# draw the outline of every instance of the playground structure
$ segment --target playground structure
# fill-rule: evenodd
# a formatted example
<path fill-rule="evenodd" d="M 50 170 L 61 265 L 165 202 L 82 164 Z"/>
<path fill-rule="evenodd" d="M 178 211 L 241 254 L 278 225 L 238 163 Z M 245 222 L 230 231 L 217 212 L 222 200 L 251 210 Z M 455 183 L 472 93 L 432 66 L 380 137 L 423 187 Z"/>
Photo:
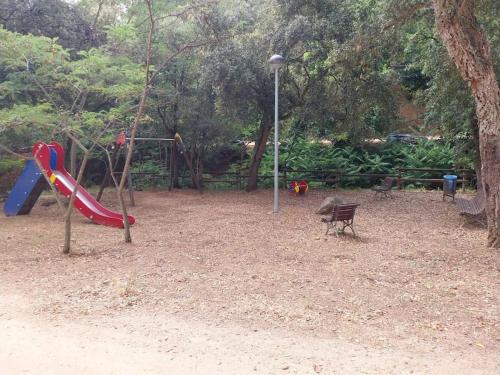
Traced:
<path fill-rule="evenodd" d="M 10 193 L 4 205 L 5 216 L 28 215 L 46 185 L 44 174 L 59 192 L 68 199 L 76 188 L 76 194 L 74 202 L 74 207 L 83 215 L 98 224 L 115 227 L 124 228 L 123 216 L 119 213 L 107 209 L 96 200 L 83 187 L 78 185 L 74 179 L 66 170 L 64 166 L 64 150 L 60 144 L 56 142 L 46 144 L 40 141 L 34 145 L 32 153 L 34 159 L 27 161 L 25 167 Z M 135 218 L 128 215 L 128 220 L 130 224 L 135 224 Z M 39 165 L 43 168 L 43 172 L 39 169 Z"/>
<path fill-rule="evenodd" d="M 296 181 L 292 181 L 289 186 L 289 192 L 297 196 L 297 195 L 301 195 L 305 194 L 308 190 L 308 185 L 306 181 L 304 180 L 303 179 L 300 183 Z"/>
<path fill-rule="evenodd" d="M 178 143 L 177 138 L 162 138 L 140 137 L 134 138 L 134 142 L 138 141 L 145 142 L 143 141 L 157 142 L 160 149 L 160 158 L 161 156 L 161 144 L 166 142 L 165 150 L 165 154 L 170 156 L 165 158 L 164 168 L 169 170 L 168 177 L 168 189 L 171 190 L 173 186 L 173 181 L 172 177 L 173 173 L 173 163 L 174 143 Z M 127 137 L 126 132 L 122 132 L 117 135 L 115 142 L 118 150 L 123 149 L 126 156 L 128 149 L 131 138 Z M 130 202 L 131 206 L 135 206 L 134 190 L 134 186 L 131 169 L 127 175 L 127 183 Z M 118 175 L 122 172 L 113 172 L 113 174 Z M 139 172 L 139 175 L 144 174 L 144 172 Z M 168 150 L 168 145 L 170 145 L 170 150 Z"/>

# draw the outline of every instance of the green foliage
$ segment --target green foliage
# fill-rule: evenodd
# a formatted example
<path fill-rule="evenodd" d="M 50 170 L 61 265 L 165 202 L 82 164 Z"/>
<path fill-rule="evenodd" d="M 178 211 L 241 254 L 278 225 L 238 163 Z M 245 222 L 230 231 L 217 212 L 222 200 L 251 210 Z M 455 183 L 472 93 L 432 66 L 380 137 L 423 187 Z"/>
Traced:
<path fill-rule="evenodd" d="M 5 194 L 12 189 L 13 185 L 20 174 L 24 166 L 24 160 L 14 160 L 1 157 L 0 161 L 0 196 Z"/>
<path fill-rule="evenodd" d="M 8 144 L 13 148 L 27 146 L 38 140 L 49 140 L 50 134 L 58 134 L 62 128 L 70 128 L 83 135 L 101 134 L 103 128 L 109 128 L 109 133 L 114 135 L 132 121 L 134 113 L 131 109 L 136 105 L 144 82 L 144 73 L 141 66 L 132 62 L 128 57 L 112 56 L 102 50 L 94 49 L 80 52 L 78 60 L 71 61 L 68 51 L 58 45 L 56 40 L 44 37 L 16 34 L 0 28 L 0 105 L 0 142 Z M 103 141 L 108 136 L 103 133 Z"/>
<path fill-rule="evenodd" d="M 147 160 L 143 161 L 138 161 L 133 164 L 131 171 L 133 174 L 134 187 L 141 189 L 149 187 L 155 187 L 165 185 L 166 181 L 165 179 L 166 173 L 165 167 L 160 164 L 157 160 Z"/>
<path fill-rule="evenodd" d="M 41 139 L 47 139 L 51 133 L 52 127 L 58 120 L 57 116 L 54 112 L 52 107 L 48 102 L 35 105 L 21 104 L 12 106 L 12 108 L 0 110 L 0 141 L 4 139 L 7 140 L 6 144 L 13 148 L 17 148 L 30 145 L 36 140 Z M 26 140 L 32 140 L 27 145 Z"/>
<path fill-rule="evenodd" d="M 23 168 L 24 164 L 24 160 L 12 159 L 8 159 L 2 158 L 4 159 L 0 159 L 0 175 L 13 171 L 19 171 Z"/>
<path fill-rule="evenodd" d="M 125 55 L 132 56 L 135 52 L 138 41 L 138 36 L 136 27 L 132 24 L 127 24 L 123 25 L 111 26 L 106 27 L 107 35 L 106 50 L 116 55 Z"/>
<path fill-rule="evenodd" d="M 393 173 L 396 167 L 471 167 L 475 155 L 474 132 L 477 127 L 474 102 L 436 33 L 432 11 L 424 9 L 401 26 L 399 20 L 407 7 L 423 1 L 356 0 L 334 1 L 275 0 L 196 2 L 178 0 L 153 3 L 156 22 L 152 66 L 156 79 L 151 84 L 139 135 L 154 137 L 171 137 L 177 132 L 181 133 L 196 169 L 222 168 L 227 162 L 219 162 L 220 150 L 236 139 L 253 141 L 274 122 L 274 79 L 267 60 L 274 53 L 281 53 L 287 61 L 280 71 L 280 114 L 282 134 L 290 139 L 281 146 L 281 163 L 291 168 L 317 170 L 339 169 L 347 173 Z M 31 145 L 36 140 L 60 136 L 61 130 L 70 128 L 84 139 L 100 133 L 102 142 L 109 142 L 132 123 L 145 79 L 143 65 L 148 28 L 146 8 L 140 0 L 75 0 L 69 5 L 58 0 L 38 0 L 28 1 L 0 0 L 0 22 L 6 29 L 0 28 L 0 142 L 15 148 Z M 477 3 L 477 12 L 491 42 L 495 69 L 500 72 L 499 26 L 499 8 L 493 0 Z M 423 142 L 416 145 L 382 144 L 374 146 L 366 139 L 383 138 L 393 130 L 439 136 L 446 142 Z M 157 144 L 139 145 L 138 168 L 151 172 L 161 172 Z M 422 120 L 408 126 L 398 116 L 401 97 L 425 108 Z M 273 166 L 272 154 L 265 153 L 260 174 L 271 174 Z M 369 184 L 367 179 L 351 179 L 346 184 Z M 320 143 L 319 139 L 333 140 L 336 146 Z"/>
<path fill-rule="evenodd" d="M 400 41 L 403 52 L 399 58 L 406 62 L 406 68 L 403 74 L 411 74 L 419 79 L 412 82 L 406 81 L 410 90 L 411 97 L 426 108 L 422 132 L 439 134 L 455 144 L 455 150 L 463 156 L 457 158 L 457 163 L 470 167 L 470 160 L 476 156 L 477 142 L 477 131 L 478 125 L 473 97 L 470 89 L 459 74 L 454 64 L 450 59 L 435 29 L 435 21 L 432 13 L 427 12 L 420 17 L 415 17 L 401 28 Z M 491 44 L 493 64 L 498 75 L 500 72 L 500 50 L 497 45 L 500 38 L 500 29 L 498 25 L 500 13 L 500 9 L 495 1 L 482 1 L 476 8 L 478 19 L 486 30 Z"/>
<path fill-rule="evenodd" d="M 280 165 L 290 170 L 301 171 L 291 176 L 315 176 L 322 179 L 334 170 L 346 175 L 367 174 L 397 174 L 397 168 L 408 168 L 447 169 L 452 170 L 463 165 L 457 165 L 457 159 L 455 151 L 450 143 L 438 141 L 421 141 L 414 145 L 391 142 L 374 145 L 336 147 L 332 145 L 312 142 L 303 138 L 282 145 L 280 153 Z M 262 163 L 261 175 L 272 174 L 274 169 L 274 158 L 271 148 L 265 154 Z M 341 183 L 345 186 L 369 186 L 376 178 L 355 177 L 346 179 Z M 443 175 L 439 173 L 418 172 L 407 172 L 407 177 L 430 178 L 439 178 Z"/>
<path fill-rule="evenodd" d="M 86 21 L 78 9 L 66 1 L 60 0 L 0 0 L 0 25 L 3 25 L 6 29 L 24 34 L 32 34 L 38 36 L 42 35 L 52 38 L 57 38 L 59 44 L 76 52 L 82 50 L 95 46 L 101 43 L 103 39 L 103 34 L 96 29 L 91 27 L 91 23 Z"/>

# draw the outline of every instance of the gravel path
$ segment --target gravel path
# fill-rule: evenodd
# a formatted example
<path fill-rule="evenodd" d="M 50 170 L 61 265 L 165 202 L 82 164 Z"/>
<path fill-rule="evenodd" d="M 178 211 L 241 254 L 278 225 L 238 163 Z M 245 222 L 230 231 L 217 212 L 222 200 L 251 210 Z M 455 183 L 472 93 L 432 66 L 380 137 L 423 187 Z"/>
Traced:
<path fill-rule="evenodd" d="M 4 297 L 0 306 L 0 369 L 2 374 L 9 375 L 25 374 L 30 375 L 44 374 L 59 375 L 155 375 L 166 374 L 173 375 L 294 374 L 299 375 L 328 374 L 343 375 L 376 374 L 392 375 L 411 374 L 455 375 L 459 374 L 476 375 L 497 375 L 500 368 L 495 360 L 476 353 L 449 352 L 416 343 L 414 350 L 404 351 L 394 348 L 376 349 L 335 339 L 321 339 L 301 336 L 274 330 L 258 332 L 246 330 L 236 326 L 216 327 L 197 322 L 189 322 L 166 316 L 162 317 L 130 314 L 104 322 L 95 321 L 85 324 L 78 324 L 68 321 L 49 322 L 19 315 L 18 311 L 12 311 L 13 306 L 21 307 L 21 298 Z"/>
<path fill-rule="evenodd" d="M 100 374 L 155 374 L 167 369 L 169 374 L 321 373 L 330 374 L 500 374 L 500 348 L 499 253 L 485 248 L 486 231 L 464 224 L 451 204 L 442 202 L 439 192 L 395 192 L 395 199 L 373 200 L 370 191 L 312 191 L 302 198 L 282 194 L 282 214 L 271 215 L 272 197 L 270 190 L 251 194 L 236 192 L 138 192 L 137 206 L 131 210 L 138 220 L 133 230 L 134 244 L 124 245 L 119 230 L 94 225 L 75 215 L 73 255 L 61 255 L 63 229 L 56 206 L 36 206 L 30 216 L 8 218 L 0 216 L 0 369 L 2 374 L 38 373 L 41 364 L 52 370 L 43 373 Z M 312 214 L 326 196 L 335 194 L 361 204 L 356 214 L 355 225 L 359 238 L 326 236 L 317 215 Z M 105 203 L 113 208 L 113 193 L 105 196 Z"/>

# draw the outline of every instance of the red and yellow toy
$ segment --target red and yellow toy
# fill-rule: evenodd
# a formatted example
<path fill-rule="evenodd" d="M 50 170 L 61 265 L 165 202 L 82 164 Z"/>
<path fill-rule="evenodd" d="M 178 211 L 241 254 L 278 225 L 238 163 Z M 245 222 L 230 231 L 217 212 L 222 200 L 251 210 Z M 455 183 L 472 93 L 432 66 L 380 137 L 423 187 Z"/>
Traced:
<path fill-rule="evenodd" d="M 303 179 L 300 183 L 296 181 L 291 182 L 289 186 L 289 191 L 291 194 L 298 195 L 305 194 L 308 190 L 308 185 L 306 181 L 304 180 Z"/>

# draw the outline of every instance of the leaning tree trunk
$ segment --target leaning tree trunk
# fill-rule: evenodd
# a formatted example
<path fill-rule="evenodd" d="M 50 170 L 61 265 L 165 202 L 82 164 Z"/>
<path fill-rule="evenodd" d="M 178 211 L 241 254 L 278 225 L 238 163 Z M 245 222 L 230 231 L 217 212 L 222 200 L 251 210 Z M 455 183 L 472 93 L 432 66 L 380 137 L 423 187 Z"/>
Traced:
<path fill-rule="evenodd" d="M 71 142 L 70 155 L 70 174 L 74 177 L 76 176 L 77 170 L 77 156 L 78 148 L 77 144 L 73 141 Z"/>
<path fill-rule="evenodd" d="M 117 162 L 117 157 L 119 153 L 119 145 L 115 143 L 115 147 L 113 149 L 110 159 L 109 163 L 106 163 L 106 169 L 104 177 L 101 183 L 99 191 L 96 197 L 97 202 L 98 201 L 99 203 L 101 199 L 105 189 L 109 184 L 112 179 L 111 176 L 114 173 Z"/>
<path fill-rule="evenodd" d="M 255 145 L 248 176 L 247 187 L 248 192 L 257 190 L 258 178 L 258 174 L 263 155 L 266 149 L 266 145 L 273 126 L 272 120 L 265 119 L 262 123 L 259 130 L 259 135 Z"/>
<path fill-rule="evenodd" d="M 186 148 L 183 153 L 185 163 L 189 170 L 191 175 L 192 184 L 193 186 L 196 190 L 201 191 L 201 189 L 199 177 L 193 166 L 193 161 L 195 150 L 189 151 L 188 152 Z"/>
<path fill-rule="evenodd" d="M 141 94 L 137 111 L 135 115 L 134 121 L 131 127 L 130 136 L 130 142 L 125 157 L 125 161 L 120 181 L 117 190 L 117 194 L 121 211 L 123 216 L 124 230 L 124 238 L 126 243 L 131 243 L 132 239 L 130 229 L 130 224 L 128 218 L 127 208 L 123 196 L 124 189 L 130 169 L 135 144 L 135 140 L 138 130 L 140 122 L 141 123 L 147 96 L 149 91 L 151 82 L 150 71 L 150 65 L 152 54 L 152 44 L 155 27 L 155 20 L 153 16 L 152 4 L 152 0 L 144 0 L 147 7 L 150 25 L 147 39 L 145 63 L 145 83 Z"/>
<path fill-rule="evenodd" d="M 179 171 L 178 164 L 178 150 L 177 143 L 173 141 L 172 148 L 172 157 L 170 161 L 172 166 L 172 171 L 171 180 L 172 178 L 171 186 L 174 188 L 180 188 L 179 178 L 178 169 Z"/>
<path fill-rule="evenodd" d="M 500 248 L 500 92 L 493 67 L 490 46 L 484 31 L 479 24 L 474 13 L 474 0 L 433 0 L 437 29 L 451 58 L 454 62 L 463 78 L 467 81 L 472 90 L 476 105 L 476 111 L 479 122 L 479 139 L 481 163 L 481 182 L 487 199 L 486 210 L 488 221 L 488 246 Z"/>

